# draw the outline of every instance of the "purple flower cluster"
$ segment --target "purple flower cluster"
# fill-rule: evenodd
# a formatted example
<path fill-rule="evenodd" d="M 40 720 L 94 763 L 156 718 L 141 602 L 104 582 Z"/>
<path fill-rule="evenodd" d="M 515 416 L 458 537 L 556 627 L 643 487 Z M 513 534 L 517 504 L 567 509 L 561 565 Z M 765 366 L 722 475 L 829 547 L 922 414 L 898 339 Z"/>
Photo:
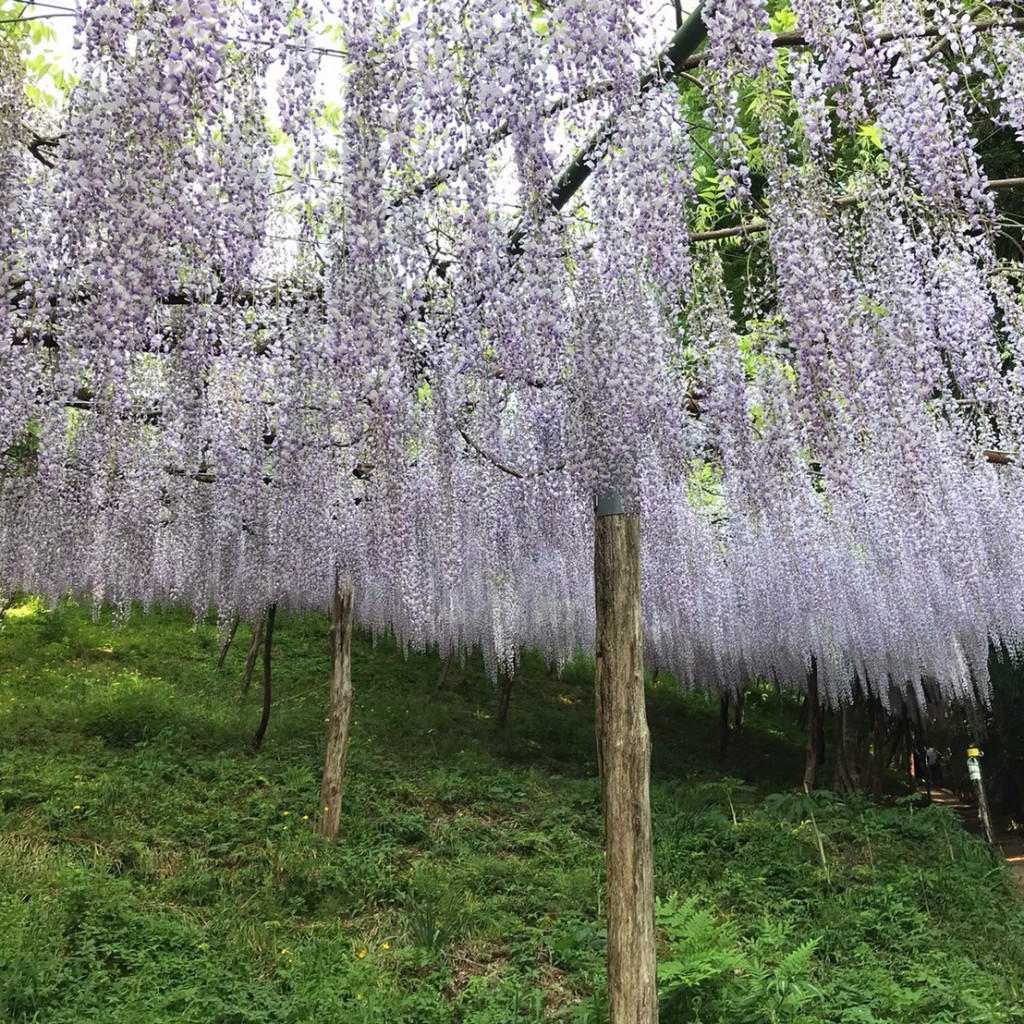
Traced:
<path fill-rule="evenodd" d="M 706 51 L 709 81 L 710 104 L 706 114 L 714 129 L 713 141 L 728 162 L 722 169 L 722 179 L 727 195 L 747 196 L 750 186 L 750 172 L 748 152 L 741 125 L 740 88 L 743 78 L 758 79 L 758 88 L 770 92 L 773 86 L 775 59 L 768 24 L 767 4 L 759 0 L 707 0 L 701 9 L 708 36 Z"/>
<path fill-rule="evenodd" d="M 345 0 L 326 34 L 313 4 L 83 2 L 78 29 L 82 61 L 53 170 L 42 169 L 0 121 L 0 587 L 251 614 L 273 601 L 295 608 L 324 608 L 338 570 L 355 582 L 360 621 L 413 647 L 482 648 L 491 672 L 512 671 L 524 646 L 560 663 L 592 645 L 593 496 L 611 490 L 642 512 L 646 658 L 689 684 L 730 690 L 758 676 L 800 686 L 812 656 L 830 702 L 867 690 L 887 702 L 921 699 L 926 686 L 965 700 L 985 699 L 990 639 L 1019 650 L 1024 622 L 1024 477 L 1009 459 L 1024 443 L 1024 308 L 1014 271 L 996 258 L 985 179 L 969 129 L 975 108 L 959 87 L 968 69 L 991 68 L 999 119 L 1020 129 L 1021 39 L 1008 31 L 983 37 L 944 5 L 928 10 L 950 56 L 929 61 L 918 5 L 796 0 L 792 8 L 808 46 L 783 60 L 771 45 L 766 4 L 731 0 L 709 3 L 702 99 L 683 104 L 669 87 L 637 91 L 651 60 L 640 3 L 565 0 L 540 13 L 490 0 L 422 4 Z M 747 260 L 692 239 L 706 214 L 703 186 L 717 168 L 743 194 L 755 156 L 765 217 Z M 552 209 L 551 185 L 569 150 L 604 124 L 587 188 L 563 210 Z M 15 103 L 6 56 L 0 52 L 0 112 Z M 692 135 L 685 114 L 706 108 L 709 130 Z"/>

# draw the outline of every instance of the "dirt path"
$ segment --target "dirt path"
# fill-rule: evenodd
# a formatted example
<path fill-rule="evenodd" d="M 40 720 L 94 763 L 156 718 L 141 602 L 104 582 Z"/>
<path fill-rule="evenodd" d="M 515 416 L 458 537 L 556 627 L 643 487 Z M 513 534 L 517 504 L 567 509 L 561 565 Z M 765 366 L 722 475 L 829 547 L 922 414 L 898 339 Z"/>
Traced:
<path fill-rule="evenodd" d="M 1000 827 L 1000 823 L 997 819 L 994 824 L 996 842 L 1014 877 L 1019 888 L 1024 892 L 1024 835 L 1019 831 L 1012 831 Z M 973 800 L 965 799 L 953 791 L 945 788 L 932 788 L 932 801 L 951 807 L 961 820 L 967 830 L 980 836 L 983 832 L 977 807 Z"/>

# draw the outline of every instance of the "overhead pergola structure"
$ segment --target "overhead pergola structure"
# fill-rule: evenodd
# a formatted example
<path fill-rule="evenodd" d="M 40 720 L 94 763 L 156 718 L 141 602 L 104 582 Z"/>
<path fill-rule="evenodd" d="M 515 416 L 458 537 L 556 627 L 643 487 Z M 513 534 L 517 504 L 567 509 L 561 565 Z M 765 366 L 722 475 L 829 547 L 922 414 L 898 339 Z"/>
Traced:
<path fill-rule="evenodd" d="M 1017 268 L 996 256 L 993 196 L 969 127 L 982 112 L 1024 144 L 1019 14 L 893 3 L 877 10 L 841 0 L 794 0 L 781 28 L 762 3 L 722 0 L 689 17 L 662 56 L 641 56 L 640 3 L 566 1 L 543 12 L 488 2 L 395 5 L 358 0 L 340 4 L 334 101 L 321 102 L 314 12 L 302 5 L 83 4 L 77 28 L 84 68 L 57 145 L 26 137 L 49 170 L 7 138 L 0 274 L 9 297 L 0 314 L 0 587 L 255 612 L 269 605 L 352 608 L 368 626 L 449 650 L 480 644 L 495 673 L 533 645 L 556 661 L 595 648 L 609 850 L 609 979 L 613 1022 L 655 1020 L 642 651 L 684 679 L 727 690 L 760 673 L 802 686 L 811 664 L 824 699 L 918 694 L 930 678 L 951 698 L 985 699 L 989 641 L 1019 647 L 1024 581 L 1016 552 L 1024 505 L 1013 457 L 1021 445 L 1024 321 Z M 738 296 L 736 274 L 705 241 L 758 235 L 757 293 Z M 659 86 L 700 67 L 705 125 L 685 124 L 691 99 Z M 266 131 L 267 70 L 283 65 L 276 106 L 283 136 Z M 275 170 L 285 173 L 290 205 L 274 205 Z M 558 176 L 556 156 L 578 138 L 579 153 Z"/>
<path fill-rule="evenodd" d="M 332 363 L 337 361 L 328 351 L 325 337 L 315 337 L 325 318 L 325 307 L 337 297 L 339 290 L 333 289 L 314 263 L 286 278 L 270 276 L 262 291 L 258 287 L 250 287 L 239 280 L 232 280 L 229 260 L 214 260 L 209 252 L 206 281 L 201 281 L 193 263 L 177 274 L 172 288 L 154 289 L 148 297 L 143 277 L 135 267 L 128 270 L 142 296 L 134 296 L 139 316 L 144 317 L 157 305 L 169 304 L 152 316 L 154 331 L 139 347 L 142 356 L 160 358 L 159 351 L 176 349 L 180 345 L 187 350 L 190 340 L 189 331 L 216 338 L 215 345 L 199 344 L 198 363 L 225 358 L 213 349 L 231 345 L 218 335 L 223 331 L 227 337 L 242 340 L 242 346 L 235 346 L 234 356 L 246 357 L 246 345 L 253 343 L 253 349 L 272 358 L 267 362 L 288 363 L 288 373 L 285 376 L 291 385 L 284 393 L 273 390 L 280 378 L 251 402 L 226 402 L 224 397 L 213 394 L 204 382 L 202 396 L 192 389 L 189 403 L 172 403 L 165 436 L 178 436 L 184 441 L 186 457 L 165 459 L 162 480 L 151 482 L 162 491 L 170 491 L 172 496 L 221 489 L 215 486 L 216 460 L 209 457 L 209 445 L 195 444 L 197 437 L 205 443 L 214 440 L 204 436 L 204 429 L 195 430 L 181 417 L 188 404 L 193 406 L 191 412 L 222 424 L 225 432 L 238 436 L 239 431 L 233 424 L 229 432 L 226 425 L 232 423 L 232 415 L 264 420 L 263 423 L 247 423 L 243 432 L 251 434 L 254 442 L 245 456 L 230 437 L 221 452 L 220 459 L 237 463 L 227 474 L 244 479 L 248 486 L 241 486 L 238 481 L 225 494 L 233 493 L 235 526 L 243 519 L 243 509 L 256 494 L 273 489 L 280 483 L 269 471 L 277 452 L 273 450 L 275 444 L 283 448 L 286 438 L 301 425 L 308 447 L 327 447 L 334 455 L 342 455 L 353 467 L 372 464 L 376 467 L 374 488 L 382 485 L 385 469 L 372 451 L 372 431 L 366 432 L 360 418 L 371 407 L 367 394 L 352 394 L 346 398 L 350 412 L 354 411 L 354 416 L 340 417 L 332 406 L 338 395 L 328 395 L 321 405 L 305 381 L 330 377 Z M 564 437 L 558 445 L 543 442 L 544 451 L 538 451 L 532 462 L 519 458 L 519 452 L 507 448 L 521 444 L 518 438 L 497 438 L 493 444 L 488 438 L 488 431 L 508 430 L 508 422 L 499 422 L 503 414 L 496 405 L 515 392 L 516 403 L 538 407 L 546 402 L 560 402 L 569 391 L 556 377 L 545 387 L 543 360 L 538 360 L 538 366 L 515 365 L 515 359 L 483 347 L 477 341 L 473 353 L 475 365 L 464 367 L 450 379 L 460 378 L 444 410 L 449 418 L 444 429 L 451 432 L 453 423 L 457 435 L 448 442 L 448 451 L 457 446 L 471 461 L 514 472 L 504 474 L 512 478 L 505 485 L 514 487 L 528 486 L 528 481 L 534 481 L 532 491 L 550 490 L 555 475 L 570 478 L 570 485 L 584 481 L 571 479 L 578 474 L 579 463 L 588 459 L 589 451 L 580 457 L 570 457 Z M 589 79 L 586 81 L 588 95 L 611 98 L 607 101 L 613 113 L 597 117 L 597 127 L 561 175 L 558 175 L 553 189 L 546 182 L 541 191 L 539 181 L 551 181 L 538 173 L 538 185 L 532 187 L 537 204 L 531 211 L 543 220 L 546 200 L 553 211 L 565 210 L 589 171 L 604 162 L 607 179 L 621 174 L 621 148 L 612 128 L 618 123 L 623 144 L 640 148 L 630 141 L 629 132 L 636 138 L 635 105 L 643 101 L 643 96 L 664 95 L 666 90 L 652 88 L 675 75 L 712 62 L 713 55 L 707 49 L 697 53 L 704 34 L 703 20 L 698 13 L 690 15 L 670 44 L 644 71 L 631 72 L 632 77 L 626 77 L 622 70 L 608 74 L 600 89 Z M 475 588 L 471 597 L 456 600 L 451 593 L 437 595 L 422 603 L 420 608 L 405 607 L 401 592 L 383 596 L 379 613 L 370 613 L 370 618 L 382 625 L 392 621 L 413 643 L 421 643 L 440 629 L 465 630 L 464 635 L 452 638 L 455 643 L 480 641 L 490 652 L 494 665 L 513 660 L 519 643 L 538 642 L 555 657 L 565 657 L 590 627 L 586 625 L 588 616 L 576 617 L 576 625 L 566 626 L 558 637 L 530 636 L 551 620 L 547 613 L 539 616 L 540 623 L 523 627 L 508 622 L 509 608 L 500 609 L 494 614 L 482 611 L 478 625 L 463 627 L 455 624 L 456 615 L 445 613 L 445 605 L 453 609 L 457 605 L 461 619 L 465 606 L 485 609 L 493 603 L 492 599 L 482 599 L 477 590 L 495 591 L 492 578 L 482 588 Z M 428 351 L 431 344 L 436 345 L 436 335 L 431 339 L 431 325 L 438 322 L 432 303 L 450 303 L 448 311 L 454 310 L 469 317 L 475 316 L 480 324 L 493 312 L 484 308 L 484 303 L 468 303 L 454 294 L 464 284 L 446 280 L 460 273 L 457 267 L 448 272 L 455 246 L 448 244 L 449 250 L 430 250 L 430 243 L 443 238 L 443 225 L 428 223 L 420 226 L 419 251 L 409 249 L 402 251 L 402 260 L 410 264 L 414 259 L 420 262 L 412 268 L 406 267 L 413 279 L 420 273 L 419 295 L 410 294 L 403 299 L 409 304 L 398 319 L 395 334 L 402 339 L 400 350 L 385 357 L 398 363 L 398 373 L 406 378 L 405 392 L 415 392 L 422 382 L 443 376 L 444 370 L 438 371 L 439 353 Z M 71 285 L 74 274 L 62 275 L 53 282 L 47 280 L 47 274 L 19 276 L 14 274 L 16 296 L 13 318 L 15 339 L 28 335 L 33 343 L 19 347 L 37 355 L 49 346 L 57 346 L 58 333 L 87 326 L 86 323 L 96 307 L 105 309 L 111 304 L 102 283 L 76 281 Z M 709 644 L 698 640 L 701 629 L 685 630 L 691 640 L 683 640 L 680 648 L 678 622 L 665 627 L 665 638 L 662 642 L 653 628 L 647 629 L 652 652 L 672 652 L 668 661 L 683 678 L 698 678 L 707 682 L 735 678 L 737 667 L 746 666 L 748 672 L 764 671 L 763 657 L 752 652 L 736 659 L 727 657 L 717 670 L 713 663 L 722 657 L 716 653 L 710 666 L 703 652 L 709 649 Z M 210 578 L 219 559 L 211 559 L 208 553 L 197 554 L 197 560 L 206 568 L 199 574 L 183 567 L 179 570 L 197 592 L 192 597 L 197 606 L 205 606 L 210 600 L 225 608 L 240 604 L 246 611 L 270 602 L 280 589 L 268 578 L 262 583 L 253 578 L 242 578 L 231 567 L 239 561 L 231 557 L 223 571 L 228 575 L 219 582 Z M 407 188 L 399 190 L 404 183 L 394 183 L 395 191 L 389 198 L 380 192 L 378 205 L 385 213 L 384 221 L 389 223 L 413 205 L 407 196 L 422 197 L 428 193 L 453 192 L 458 181 L 442 184 L 448 178 L 466 171 L 459 161 L 467 158 L 472 161 L 477 137 L 494 140 L 503 135 L 511 137 L 517 127 L 511 123 L 504 108 L 491 131 L 474 132 L 470 144 L 456 150 L 458 157 L 434 160 L 442 170 L 428 170 Z M 190 213 L 193 226 L 190 229 L 197 238 L 203 236 L 198 224 L 209 231 L 210 236 L 243 266 L 251 266 L 252 245 L 247 239 L 233 239 L 222 209 L 224 196 L 232 194 L 233 182 L 225 177 L 230 162 L 221 154 L 219 162 L 215 148 L 204 149 L 201 133 L 189 142 L 193 161 L 207 160 L 216 172 L 215 188 L 219 190 L 218 215 L 220 224 L 212 218 L 213 224 L 202 223 L 202 211 L 197 208 Z M 529 216 L 498 232 L 501 225 L 493 222 L 486 227 L 490 231 L 490 251 L 486 254 L 496 265 L 490 279 L 498 292 L 504 287 L 502 276 L 520 273 L 520 283 L 530 273 L 543 278 L 549 268 L 543 265 L 543 259 L 552 259 L 551 253 L 539 256 L 535 248 L 524 261 L 521 249 L 524 230 L 534 225 Z M 675 241 L 666 233 L 661 250 L 665 253 L 664 266 L 654 268 L 666 282 L 683 280 L 688 272 L 689 243 L 708 234 L 708 231 L 694 231 L 692 226 L 679 216 L 669 227 L 678 229 Z M 72 365 L 66 374 L 66 385 L 61 396 L 64 405 L 93 413 L 103 412 L 104 393 L 94 380 L 97 369 Z M 243 111 L 256 122 L 262 114 L 262 101 L 251 82 L 237 85 L 231 133 L 235 136 L 235 144 L 244 145 L 247 131 L 255 139 L 259 129 L 238 115 Z M 680 446 L 670 441 L 668 455 L 678 457 L 672 447 L 696 446 L 698 457 L 710 450 L 712 462 L 722 454 L 704 441 L 710 411 L 715 405 L 703 402 L 701 424 L 686 424 L 676 410 L 676 422 L 681 424 L 678 434 L 684 439 Z M 131 558 L 140 579 L 134 579 L 122 589 L 156 599 L 174 596 L 183 583 L 168 583 L 162 595 L 158 573 L 150 572 L 147 560 Z M 334 529 L 329 523 L 335 522 L 340 514 L 342 520 L 351 520 L 353 506 L 367 491 L 366 474 L 352 476 L 343 482 L 346 492 L 343 511 L 322 526 L 321 538 L 327 538 Z M 854 224 L 861 210 L 873 200 L 867 189 L 850 194 L 811 196 L 815 203 L 825 201 L 835 205 L 835 213 L 840 216 L 848 207 L 857 207 L 849 211 Z M 840 677 L 849 678 L 850 674 L 849 658 L 829 657 L 829 651 L 821 650 L 826 692 L 836 697 L 842 684 Z M 944 30 L 947 34 L 968 31 L 960 27 L 945 30 L 939 22 L 904 26 L 901 33 L 923 46 L 926 42 L 930 53 L 939 38 L 941 42 L 946 38 L 941 35 Z M 160 398 L 153 393 L 144 404 L 140 413 L 139 402 L 122 407 L 117 414 L 123 421 L 118 425 L 130 433 L 140 418 L 148 420 L 151 427 Z M 702 548 L 689 552 L 689 563 L 701 565 L 710 550 L 721 544 L 722 528 L 715 528 L 710 531 L 698 524 L 695 530 L 688 523 L 686 530 L 694 535 L 706 535 Z M 710 228 L 711 235 L 750 234 L 751 232 L 770 234 L 768 220 L 741 220 L 736 226 Z M 272 359 L 279 352 L 267 339 L 275 337 L 299 337 L 306 330 L 312 339 L 303 339 L 301 353 L 289 354 L 287 359 Z M 1019 19 L 1009 18 L 999 22 L 997 19 L 979 17 L 968 23 L 975 34 L 997 31 L 997 27 L 1012 33 L 1018 26 Z M 770 33 L 760 48 L 777 49 L 780 45 L 801 45 L 806 50 L 808 39 L 805 32 Z M 43 576 L 62 592 L 68 585 L 83 590 L 82 582 L 67 579 L 53 565 L 40 566 L 34 573 L 43 582 Z M 329 252 L 330 242 L 325 238 L 319 241 L 322 256 L 328 258 L 335 284 L 344 277 L 340 271 L 349 250 Z M 700 595 L 699 579 L 677 588 L 679 592 L 695 594 L 696 602 L 716 606 L 721 600 L 722 586 L 716 581 L 714 592 L 705 598 Z M 112 585 L 90 578 L 85 587 L 109 594 L 116 599 L 120 596 L 115 581 L 118 571 L 105 571 Z M 203 168 L 185 165 L 172 168 L 179 177 L 170 190 L 183 190 L 187 195 L 189 174 L 199 173 Z M 628 208 L 640 192 L 634 182 L 626 182 L 615 195 L 615 201 Z M 536 589 L 534 580 L 523 580 L 523 591 L 510 602 L 516 608 L 539 603 L 529 596 Z M 650 228 L 644 221 L 657 223 L 675 215 L 670 209 L 666 218 L 656 218 L 651 212 L 642 215 L 635 225 L 634 237 L 642 237 Z M 95 150 L 78 159 L 72 153 L 72 136 L 62 141 L 64 147 L 62 162 L 81 162 L 97 158 Z M 91 529 L 80 539 L 69 538 L 58 550 L 71 550 L 90 544 L 96 535 Z M 538 118 L 575 94 L 568 86 L 556 101 L 538 103 Z M 131 252 L 129 262 L 159 268 L 160 260 L 144 252 Z M 258 221 L 266 212 L 258 207 L 248 209 L 253 218 L 246 233 L 249 239 L 259 237 Z M 662 184 L 676 185 L 683 196 L 692 193 L 692 181 L 685 173 Z M 152 244 L 163 249 L 195 243 L 160 237 L 159 232 L 153 232 Z M 878 45 L 906 42 L 896 29 L 874 33 L 881 42 Z M 279 45 L 287 53 L 294 52 L 287 48 L 298 46 L 298 35 L 302 33 L 294 24 L 288 30 L 295 35 L 281 38 Z M 468 395 L 462 385 L 469 379 L 476 389 L 491 389 L 491 395 L 486 395 L 490 404 L 482 403 L 479 394 Z M 500 551 L 480 552 L 480 565 L 508 560 Z M 147 211 L 147 216 L 162 225 L 175 218 L 158 207 Z M 342 436 L 336 421 L 342 418 L 361 425 L 350 436 Z M 169 533 L 167 529 L 151 529 L 152 523 L 140 527 L 140 536 L 152 539 Z M 867 678 L 883 679 L 888 674 L 886 668 L 876 663 L 863 673 Z M 735 629 L 742 631 L 742 623 L 724 607 L 713 614 L 714 620 L 734 619 Z M 1012 444 L 990 438 L 991 444 L 975 450 L 1013 450 Z M 558 264 L 572 258 L 565 250 L 554 256 L 551 278 L 560 272 Z M 724 588 L 727 593 L 747 590 L 742 573 L 732 586 Z M 174 497 L 164 498 L 163 518 L 173 517 Z M 580 240 L 584 253 L 593 250 L 596 237 L 592 234 Z M 579 553 L 587 542 L 582 534 L 576 542 L 572 562 L 579 562 Z M 274 421 L 283 406 L 294 406 L 285 410 L 287 426 L 283 429 Z M 505 315 L 506 336 L 514 338 L 516 325 L 508 326 L 516 318 Z M 249 524 L 242 533 L 249 543 L 260 532 Z M 697 373 L 697 388 L 707 388 L 707 373 Z M 589 409 L 584 417 L 573 414 L 577 422 L 588 419 L 596 423 L 597 417 Z M 493 482 L 494 473 L 482 475 L 486 483 L 477 486 L 503 486 Z M 295 546 L 307 552 L 317 549 L 309 544 L 309 537 Z M 109 179 L 103 166 L 96 169 L 95 181 Z M 147 382 L 152 389 L 168 386 L 167 379 Z M 544 604 L 563 604 L 561 594 L 553 594 Z M 75 572 L 80 573 L 87 562 L 79 558 L 74 559 Z M 381 369 L 370 356 L 369 377 Z M 408 422 L 423 416 L 423 408 L 415 408 Z M 554 548 L 566 549 L 567 539 L 553 541 Z M 739 651 L 746 645 L 733 642 L 725 645 L 729 649 Z M 135 226 L 128 225 L 128 242 L 134 242 Z M 334 324 L 348 315 L 334 309 Z M 576 488 L 576 494 L 589 495 L 593 487 Z M 305 188 L 311 189 L 313 173 L 308 165 L 306 177 L 310 179 Z M 102 373 L 121 372 L 108 364 L 102 367 Z M 124 498 L 126 508 L 135 508 L 134 497 Z M 22 415 L 22 422 L 37 422 L 37 416 Z M 67 416 L 63 408 L 57 407 L 57 422 Z M 422 575 L 422 567 L 409 567 L 412 575 Z M 801 652 L 806 647 L 803 637 L 794 646 Z M 115 296 L 114 306 L 125 305 L 123 296 Z M 328 595 L 319 594 L 313 602 L 319 606 Z M 509 592 L 507 581 L 511 573 L 503 571 L 506 595 Z M 512 233 L 511 246 L 502 234 L 510 229 Z M 26 233 L 38 232 L 38 225 L 26 226 Z M 68 517 L 58 512 L 56 517 L 68 526 Z M 431 552 L 424 552 L 427 564 L 435 560 Z M 211 136 L 218 145 L 225 146 L 223 137 Z M 539 168 L 545 175 L 553 175 L 548 165 Z M 19 405 L 16 394 L 9 406 L 15 410 Z M 322 420 L 333 418 L 334 428 L 327 427 Z M 115 484 L 119 493 L 125 493 L 123 481 Z M 650 181 L 652 167 L 647 166 L 648 178 L 640 178 L 641 182 Z M 188 372 L 179 381 L 188 389 Z M 677 379 L 666 384 L 679 392 Z M 587 533 L 584 519 L 576 532 Z M 290 126 L 301 140 L 303 129 Z M 236 200 L 245 190 L 241 187 L 234 189 Z M 894 600 L 896 608 L 902 605 L 904 595 Z M 578 389 L 569 399 L 583 399 Z M 96 224 L 96 230 L 102 233 L 108 225 Z M 461 536 L 472 524 L 457 528 Z M 650 265 L 656 262 L 648 253 L 644 255 Z M 13 425 L 8 434 L 13 439 L 17 430 Z M 479 566 L 470 571 L 477 578 L 480 574 Z M 503 498 L 496 503 L 499 509 L 507 504 Z M 594 447 L 600 457 L 601 438 Z M 502 319 L 500 312 L 492 318 L 498 324 Z M 689 617 L 685 620 L 689 628 L 696 624 Z M 254 388 L 264 387 L 264 383 L 250 382 Z M 904 632 L 911 626 L 904 622 L 899 629 Z M 691 411 L 695 403 L 688 399 L 687 410 Z M 263 540 L 267 543 L 266 529 L 261 527 Z M 260 554 L 252 564 L 259 564 L 264 555 Z M 86 517 L 90 523 L 103 515 Z M 835 665 L 837 671 L 829 673 L 827 666 Z M 500 622 L 497 636 L 492 623 Z M 534 270 L 518 268 L 532 263 Z M 665 133 L 671 138 L 672 125 L 669 125 Z M 659 154 L 667 160 L 673 156 L 671 153 Z M 1013 178 L 996 184 L 1013 184 Z M 240 174 L 241 168 L 231 167 L 233 173 Z M 462 590 L 468 584 L 464 580 L 457 589 Z M 655 133 L 666 126 L 659 124 L 655 126 Z M 444 501 L 430 502 L 444 508 Z M 601 195 L 595 197 L 596 202 L 606 201 Z M 744 206 L 741 200 L 736 207 L 742 212 Z M 136 364 L 131 372 L 142 373 Z M 94 557 L 106 561 L 106 556 L 98 554 Z M 562 317 L 557 309 L 550 316 Z M 465 471 L 476 474 L 477 466 Z M 747 52 L 757 52 L 752 43 Z M 373 208 L 375 200 L 371 197 L 368 206 Z M 664 601 L 651 603 L 663 608 Z M 183 546 L 194 549 L 194 541 Z M 575 86 L 576 94 L 582 91 L 582 86 Z M 249 194 L 253 202 L 258 198 L 254 193 Z M 187 217 L 182 227 L 189 230 Z M 202 253 L 199 254 L 198 265 L 202 266 Z M 573 579 L 573 591 L 580 581 Z M 538 165 L 544 160 L 536 153 Z M 629 410 L 621 410 L 628 420 Z M 489 415 L 492 423 L 482 423 Z M 415 61 L 404 60 L 403 67 Z M 648 382 L 640 381 L 642 391 Z M 32 401 L 23 404 L 31 410 Z M 521 148 L 528 150 L 528 139 Z M 112 169 L 115 176 L 120 173 L 116 167 Z M 413 433 L 423 426 L 418 422 Z M 854 280 L 855 291 L 861 284 Z M 776 666 L 777 675 L 785 674 Z M 144 575 L 149 584 L 140 582 Z M 610 223 L 616 215 L 605 218 Z M 106 325 L 101 325 L 101 332 L 106 332 Z M 782 353 L 782 358 L 790 358 L 788 353 Z M 447 573 L 449 581 L 452 578 L 452 570 Z M 236 209 L 236 213 L 244 212 L 245 208 Z M 255 519 L 260 515 L 257 504 Z M 148 159 L 143 146 L 143 159 Z M 405 474 L 404 465 L 398 476 Z M 349 275 L 349 282 L 358 275 Z M 206 428 L 206 435 L 215 432 Z M 256 158 L 250 153 L 250 163 Z M 145 178 L 135 188 L 145 184 Z M 204 484 L 203 488 L 196 488 L 196 484 Z M 537 307 L 528 305 L 531 312 Z M 635 210 L 628 214 L 635 218 Z M 123 351 L 131 351 L 130 344 Z M 309 572 L 301 574 L 309 579 Z M 346 211 L 346 216 L 351 216 L 351 211 Z M 242 95 L 249 88 L 249 95 Z M 463 181 L 459 187 L 467 187 Z M 372 211 L 366 215 L 372 219 Z M 671 439 L 671 433 L 663 431 Z M 422 516 L 422 508 L 416 514 Z"/>

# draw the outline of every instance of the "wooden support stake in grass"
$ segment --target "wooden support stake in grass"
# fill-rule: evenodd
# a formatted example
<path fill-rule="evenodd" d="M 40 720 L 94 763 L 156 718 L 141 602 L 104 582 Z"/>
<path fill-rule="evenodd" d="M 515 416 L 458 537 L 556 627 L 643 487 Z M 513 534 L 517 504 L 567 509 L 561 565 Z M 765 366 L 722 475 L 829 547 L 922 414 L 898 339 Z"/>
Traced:
<path fill-rule="evenodd" d="M 806 735 L 805 754 L 805 765 L 803 779 L 803 788 L 808 794 L 816 788 L 817 773 L 822 754 L 823 738 L 823 727 L 819 693 L 818 675 L 816 659 L 813 655 L 806 679 L 805 722 Z"/>
<path fill-rule="evenodd" d="M 217 665 L 217 669 L 222 669 L 229 649 L 232 643 L 240 623 L 240 615 L 236 612 L 233 616 L 230 623 L 228 632 L 220 650 Z"/>
<path fill-rule="evenodd" d="M 604 499 L 598 502 L 594 542 L 596 633 L 595 671 L 598 753 L 606 831 L 607 924 L 607 981 L 610 1024 L 656 1024 L 658 1016 L 653 886 L 653 858 L 649 793 L 650 739 L 646 717 L 640 607 L 640 515 L 621 511 L 603 513 Z"/>
<path fill-rule="evenodd" d="M 734 704 L 733 725 L 734 731 L 738 731 L 743 728 L 745 717 L 745 695 L 743 690 L 739 690 L 734 696 Z"/>
<path fill-rule="evenodd" d="M 352 583 L 346 582 L 343 586 L 336 574 L 331 619 L 331 658 L 330 703 L 325 763 L 320 796 L 320 814 L 318 829 L 325 836 L 334 839 L 338 833 L 353 704 L 353 690 L 351 676 L 351 646 L 354 597 Z"/>
<path fill-rule="evenodd" d="M 728 752 L 730 733 L 730 696 L 728 692 L 721 694 L 719 705 L 719 758 L 726 759 Z"/>
<path fill-rule="evenodd" d="M 513 685 L 513 675 L 506 670 L 500 670 L 498 679 L 499 695 L 497 718 L 497 727 L 499 731 L 504 732 L 507 721 Z"/>
<path fill-rule="evenodd" d="M 267 610 L 263 650 L 263 686 L 261 719 L 252 740 L 252 744 L 255 749 L 260 749 L 269 722 L 271 707 L 271 661 L 272 641 L 276 609 L 276 604 L 271 604 Z"/>
<path fill-rule="evenodd" d="M 452 660 L 453 652 L 449 650 L 443 661 L 437 684 L 438 689 L 443 689 L 447 682 Z"/>
<path fill-rule="evenodd" d="M 249 647 L 244 668 L 239 680 L 239 688 L 242 695 L 247 694 L 250 687 L 256 661 L 263 639 L 263 633 L 265 616 L 261 616 L 253 621 Z"/>

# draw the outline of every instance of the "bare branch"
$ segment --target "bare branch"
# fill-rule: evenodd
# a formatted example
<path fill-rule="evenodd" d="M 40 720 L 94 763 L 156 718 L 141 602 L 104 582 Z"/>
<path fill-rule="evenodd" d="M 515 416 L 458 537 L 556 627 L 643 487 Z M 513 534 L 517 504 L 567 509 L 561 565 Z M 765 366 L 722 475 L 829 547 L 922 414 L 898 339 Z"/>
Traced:
<path fill-rule="evenodd" d="M 766 231 L 769 226 L 766 221 L 759 219 L 733 226 L 693 233 L 688 237 L 691 242 L 713 241 L 729 238 L 742 237 Z M 994 179 L 987 182 L 987 188 L 994 190 L 1007 190 L 1024 187 L 1024 178 L 1009 178 L 1005 179 Z M 856 195 L 847 195 L 836 198 L 832 204 L 837 209 L 863 202 L 864 197 Z"/>
<path fill-rule="evenodd" d="M 543 469 L 525 471 L 504 463 L 485 449 L 460 425 L 457 429 L 465 442 L 480 456 L 486 461 L 502 472 L 521 480 L 531 479 L 562 470 L 566 468 L 566 463 L 562 462 Z"/>
<path fill-rule="evenodd" d="M 1012 453 L 1000 450 L 989 449 L 985 449 L 982 454 L 990 464 L 999 465 L 1011 465 L 1015 463 L 1016 459 Z"/>
<path fill-rule="evenodd" d="M 27 144 L 27 148 L 32 156 L 46 167 L 51 168 L 55 167 L 55 158 L 43 150 L 56 150 L 63 136 L 50 137 L 42 136 L 34 130 L 23 125 L 30 134 L 30 138 Z"/>
<path fill-rule="evenodd" d="M 923 38 L 932 38 L 942 35 L 945 30 L 945 26 L 930 24 L 909 32 L 889 31 L 879 33 L 873 40 L 879 43 L 893 42 L 900 39 Z M 976 31 L 984 32 L 1002 28 L 1017 30 L 1024 30 L 1024 18 L 1011 19 L 982 19 L 968 23 Z M 771 47 L 781 49 L 810 45 L 806 35 L 799 31 L 787 31 L 774 34 L 771 40 Z M 700 67 L 707 59 L 706 54 L 700 53 L 688 57 L 681 65 L 679 70 L 690 70 Z"/>

